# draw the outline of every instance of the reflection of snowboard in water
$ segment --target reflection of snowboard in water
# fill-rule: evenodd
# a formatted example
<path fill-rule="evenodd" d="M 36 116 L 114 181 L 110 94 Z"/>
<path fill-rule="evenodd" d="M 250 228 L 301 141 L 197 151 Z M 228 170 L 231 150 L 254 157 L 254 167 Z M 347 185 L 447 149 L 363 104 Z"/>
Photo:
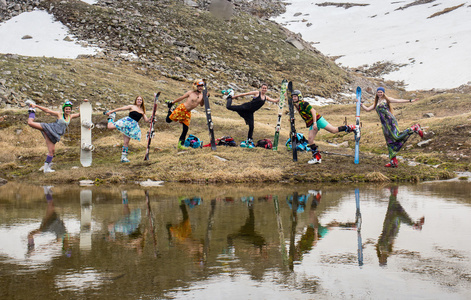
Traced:
<path fill-rule="evenodd" d="M 80 193 L 81 215 L 80 224 L 80 250 L 91 250 L 91 238 L 92 234 L 91 230 L 92 212 L 92 190 L 81 190 Z"/>

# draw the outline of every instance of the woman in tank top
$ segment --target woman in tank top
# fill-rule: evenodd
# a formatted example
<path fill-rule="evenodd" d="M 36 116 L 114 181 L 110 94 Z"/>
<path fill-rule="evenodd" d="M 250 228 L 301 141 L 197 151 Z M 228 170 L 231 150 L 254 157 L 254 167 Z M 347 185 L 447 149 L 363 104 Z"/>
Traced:
<path fill-rule="evenodd" d="M 72 119 L 80 117 L 80 113 L 71 114 L 73 105 L 71 101 L 65 101 L 62 106 L 62 111 L 54 111 L 42 106 L 37 105 L 31 100 L 27 100 L 26 103 L 29 107 L 28 125 L 33 128 L 41 131 L 45 139 L 48 152 L 43 169 L 44 174 L 56 171 L 51 168 L 51 166 L 55 151 L 55 144 L 60 141 L 61 136 L 64 134 L 69 124 Z M 35 122 L 35 108 L 38 108 L 46 113 L 57 117 L 56 121 L 52 123 L 43 123 Z M 89 102 L 86 98 L 83 102 Z"/>
<path fill-rule="evenodd" d="M 128 155 L 128 151 L 129 143 L 131 138 L 140 141 L 141 139 L 141 131 L 138 123 L 141 118 L 144 118 L 145 122 L 149 122 L 151 120 L 144 114 L 146 113 L 143 99 L 141 96 L 137 96 L 134 102 L 134 104 L 125 106 L 108 111 L 103 114 L 109 116 L 108 121 L 107 128 L 113 130 L 111 129 L 116 129 L 123 133 L 123 145 L 122 149 L 121 162 L 125 163 L 129 162 Z M 123 111 L 125 110 L 130 110 L 129 115 L 115 122 L 114 120 L 116 116 L 116 111 Z"/>
<path fill-rule="evenodd" d="M 260 91 L 253 91 L 232 96 L 230 94 L 227 98 L 226 108 L 233 111 L 237 112 L 245 121 L 249 128 L 248 135 L 248 139 L 241 143 L 241 147 L 254 148 L 253 138 L 254 124 L 254 113 L 258 110 L 264 105 L 266 101 L 277 103 L 280 99 L 272 99 L 266 95 L 268 88 L 267 84 L 263 83 Z M 232 100 L 236 98 L 245 96 L 249 96 L 249 95 L 253 96 L 252 101 L 244 103 L 240 105 L 233 105 Z"/>

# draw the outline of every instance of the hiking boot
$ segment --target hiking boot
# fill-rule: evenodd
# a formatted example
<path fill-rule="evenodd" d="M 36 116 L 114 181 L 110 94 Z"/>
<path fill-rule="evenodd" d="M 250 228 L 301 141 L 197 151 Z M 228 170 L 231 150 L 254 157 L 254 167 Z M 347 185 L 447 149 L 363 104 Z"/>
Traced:
<path fill-rule="evenodd" d="M 316 152 L 313 156 L 313 158 L 307 162 L 309 163 L 307 164 L 320 164 L 321 162 L 321 156 L 319 152 Z"/>
<path fill-rule="evenodd" d="M 415 133 L 419 134 L 420 137 L 423 138 L 424 134 L 419 124 L 416 124 L 411 127 L 411 128 Z"/>
<path fill-rule="evenodd" d="M 188 147 L 185 147 L 182 143 L 182 141 L 179 141 L 177 147 L 177 149 L 182 150 L 188 150 Z"/>
<path fill-rule="evenodd" d="M 398 162 L 396 157 L 393 157 L 390 161 L 390 163 L 386 164 L 385 167 L 397 168 L 398 166 Z"/>

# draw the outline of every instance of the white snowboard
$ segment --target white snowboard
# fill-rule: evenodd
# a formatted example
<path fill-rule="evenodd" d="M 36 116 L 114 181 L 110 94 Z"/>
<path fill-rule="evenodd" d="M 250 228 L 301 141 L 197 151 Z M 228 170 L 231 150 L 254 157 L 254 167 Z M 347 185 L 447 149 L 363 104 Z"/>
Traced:
<path fill-rule="evenodd" d="M 92 105 L 88 102 L 83 102 L 80 106 L 81 128 L 81 143 L 80 145 L 81 149 L 81 153 L 80 160 L 83 167 L 87 167 L 91 166 L 92 160 L 92 151 L 94 150 L 94 146 L 92 144 L 92 130 L 94 126 L 92 122 Z"/>

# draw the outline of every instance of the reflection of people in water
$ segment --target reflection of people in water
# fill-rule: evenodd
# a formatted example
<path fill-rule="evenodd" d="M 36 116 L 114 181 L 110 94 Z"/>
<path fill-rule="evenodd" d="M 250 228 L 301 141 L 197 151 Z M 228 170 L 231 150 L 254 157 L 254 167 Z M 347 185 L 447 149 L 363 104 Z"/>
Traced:
<path fill-rule="evenodd" d="M 61 241 L 63 244 L 63 249 L 66 255 L 70 257 L 69 241 L 66 229 L 64 223 L 56 212 L 53 201 L 51 186 L 44 186 L 44 192 L 46 197 L 47 203 L 46 215 L 43 219 L 39 228 L 29 232 L 28 237 L 28 254 L 30 254 L 34 251 L 35 247 L 35 243 L 34 239 L 35 235 L 48 232 L 54 233 L 56 236 L 56 241 Z"/>
<path fill-rule="evenodd" d="M 376 246 L 377 253 L 380 265 L 384 267 L 387 263 L 387 259 L 392 252 L 393 243 L 399 231 L 400 224 L 404 223 L 411 226 L 415 229 L 421 230 L 424 223 L 424 217 L 415 222 L 411 219 L 407 213 L 401 205 L 397 199 L 398 187 L 393 187 L 389 189 L 391 193 L 387 210 L 385 218 L 383 225 L 383 229 Z"/>
<path fill-rule="evenodd" d="M 308 252 L 317 244 L 318 240 L 327 234 L 328 228 L 321 225 L 318 219 L 316 210 L 321 200 L 322 192 L 320 191 L 309 191 L 313 196 L 309 212 L 309 219 L 310 221 L 307 227 L 305 233 L 301 237 L 298 243 L 298 248 L 301 255 Z"/>
<path fill-rule="evenodd" d="M 240 239 L 253 245 L 257 248 L 260 254 L 264 254 L 264 246 L 266 246 L 266 242 L 265 238 L 255 231 L 255 220 L 253 204 L 254 198 L 252 197 L 242 197 L 241 200 L 247 203 L 249 214 L 246 219 L 245 224 L 241 226 L 239 230 L 235 233 L 229 234 L 227 237 L 227 242 L 229 247 L 233 247 L 235 239 Z"/>
<path fill-rule="evenodd" d="M 203 259 L 203 245 L 201 241 L 193 238 L 192 235 L 192 231 L 189 214 L 188 213 L 187 206 L 191 208 L 201 204 L 203 200 L 199 197 L 195 197 L 190 199 L 191 198 L 180 199 L 180 205 L 179 205 L 183 218 L 181 222 L 175 225 L 168 223 L 167 226 L 169 242 L 173 245 L 173 241 L 178 246 L 183 248 L 194 257 L 200 263 Z"/>
<path fill-rule="evenodd" d="M 142 253 L 145 242 L 145 233 L 142 232 L 141 223 L 141 209 L 139 208 L 131 210 L 128 203 L 128 196 L 127 191 L 122 191 L 123 217 L 117 221 L 108 225 L 108 229 L 109 233 L 111 239 L 117 242 L 122 244 L 127 247 L 135 248 L 140 255 Z M 122 237 L 127 237 L 128 240 L 123 239 Z"/>

